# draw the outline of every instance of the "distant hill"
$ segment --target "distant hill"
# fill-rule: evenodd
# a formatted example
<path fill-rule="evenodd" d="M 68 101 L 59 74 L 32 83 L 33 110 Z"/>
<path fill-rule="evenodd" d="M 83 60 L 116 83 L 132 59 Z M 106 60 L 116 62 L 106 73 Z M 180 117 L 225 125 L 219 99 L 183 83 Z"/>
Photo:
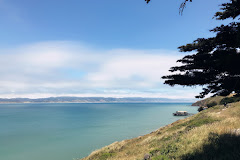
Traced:
<path fill-rule="evenodd" d="M 39 98 L 35 99 L 25 98 L 10 98 L 12 99 L 4 98 L 0 98 L 0 103 L 162 103 L 167 102 L 165 103 L 176 102 L 189 102 L 189 103 L 193 102 L 193 100 L 185 99 L 178 99 L 158 98 L 151 98 L 131 97 L 121 98 L 103 97 L 51 97 L 47 98 Z"/>

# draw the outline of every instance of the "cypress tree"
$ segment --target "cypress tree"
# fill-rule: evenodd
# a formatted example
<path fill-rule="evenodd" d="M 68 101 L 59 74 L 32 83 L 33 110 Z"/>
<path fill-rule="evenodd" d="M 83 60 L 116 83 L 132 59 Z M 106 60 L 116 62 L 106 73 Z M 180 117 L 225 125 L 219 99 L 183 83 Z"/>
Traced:
<path fill-rule="evenodd" d="M 224 20 L 229 18 L 233 19 L 233 22 L 226 25 L 222 25 L 215 28 L 209 31 L 216 33 L 216 37 L 204 38 L 199 38 L 192 43 L 184 45 L 179 47 L 180 52 L 197 52 L 194 54 L 190 54 L 177 61 L 182 63 L 182 65 L 173 67 L 169 70 L 172 72 L 175 72 L 175 74 L 164 76 L 161 78 L 165 79 L 165 84 L 172 86 L 176 85 L 189 86 L 203 86 L 203 90 L 196 98 L 204 98 L 208 94 L 212 92 L 213 96 L 220 95 L 225 96 L 233 92 L 240 94 L 240 25 L 238 16 L 240 15 L 240 0 L 230 0 L 229 4 L 228 2 L 221 5 L 221 10 L 213 16 L 218 20 Z"/>

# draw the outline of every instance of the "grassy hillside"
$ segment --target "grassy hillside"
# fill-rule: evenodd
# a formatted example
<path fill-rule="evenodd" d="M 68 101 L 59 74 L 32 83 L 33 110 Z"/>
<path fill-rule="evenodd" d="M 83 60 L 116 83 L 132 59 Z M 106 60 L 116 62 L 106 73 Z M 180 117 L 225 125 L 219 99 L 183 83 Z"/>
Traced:
<path fill-rule="evenodd" d="M 174 159 L 179 160 L 195 160 L 212 159 L 221 160 L 240 159 L 240 102 L 232 103 L 227 109 L 221 104 L 203 111 L 195 115 L 182 120 L 177 121 L 171 124 L 157 130 L 149 134 L 132 139 L 114 143 L 101 149 L 95 151 L 81 160 L 142 160 L 150 156 L 150 160 L 170 160 Z"/>
<path fill-rule="evenodd" d="M 238 99 L 238 97 L 234 97 L 235 94 L 231 94 L 228 96 L 219 96 L 207 98 L 196 102 L 191 105 L 194 106 L 201 106 L 199 107 L 203 106 L 207 106 L 209 104 L 214 103 L 219 104 L 223 104 L 223 101 L 221 100 L 226 99 L 233 99 L 237 101 L 240 101 L 235 99 Z M 232 102 L 234 102 L 233 100 Z"/>
<path fill-rule="evenodd" d="M 225 98 L 226 97 L 220 96 L 215 96 L 217 97 L 213 97 L 207 98 L 203 100 L 198 101 L 192 104 L 192 106 L 208 106 L 206 105 L 214 102 L 216 102 L 218 104 L 220 104 L 221 100 Z"/>

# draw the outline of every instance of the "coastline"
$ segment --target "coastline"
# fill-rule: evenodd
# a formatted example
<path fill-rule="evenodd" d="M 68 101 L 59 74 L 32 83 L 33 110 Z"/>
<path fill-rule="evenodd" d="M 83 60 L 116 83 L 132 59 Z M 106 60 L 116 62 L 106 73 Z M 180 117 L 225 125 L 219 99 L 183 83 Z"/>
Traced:
<path fill-rule="evenodd" d="M 97 149 L 93 151 L 92 152 L 89 156 L 79 159 L 78 160 L 93 160 L 90 158 L 91 159 L 86 158 L 89 157 L 90 155 L 90 157 L 95 155 L 96 154 L 100 154 L 98 153 L 102 151 L 103 150 L 108 149 L 108 150 L 113 147 L 117 146 L 121 149 L 119 149 L 120 151 L 123 146 L 124 146 L 124 144 L 130 141 L 140 140 L 147 137 L 151 136 L 153 134 L 157 134 L 162 133 L 160 132 L 166 128 L 168 128 L 175 125 L 176 124 L 180 123 L 181 121 L 186 120 L 191 117 L 195 115 L 197 114 L 195 114 L 190 116 L 183 118 L 185 119 L 180 119 L 174 122 L 161 127 L 147 134 L 138 136 L 138 137 L 127 139 L 120 141 L 116 141 L 111 144 L 108 145 L 101 148 Z"/>
<path fill-rule="evenodd" d="M 197 109 L 189 104 L 150 103 L 144 104 L 143 103 L 133 104 L 63 104 L 49 104 L 4 104 L 0 105 L 1 113 L 0 120 L 2 127 L 2 129 L 0 133 L 3 140 L 2 142 L 1 153 L 0 159 L 7 159 L 9 155 L 13 159 L 26 160 L 18 155 L 26 150 L 28 151 L 25 155 L 32 159 L 40 160 L 43 159 L 56 159 L 61 160 L 77 158 L 82 158 L 86 156 L 96 149 L 105 146 L 114 142 L 132 138 L 147 134 L 154 130 L 171 123 L 180 118 L 178 117 L 173 117 L 172 113 L 181 108 L 195 114 Z M 46 149 L 42 150 L 38 150 L 38 148 L 45 148 L 46 144 L 54 149 L 51 153 Z M 25 145 L 30 143 L 35 146 Z M 15 141 L 9 141 L 9 139 L 15 139 Z M 35 153 L 30 156 L 29 153 Z M 10 134 L 14 132 L 14 136 Z"/>
<path fill-rule="evenodd" d="M 47 98 L 37 98 L 33 99 L 29 98 L 0 98 L 0 104 L 9 103 L 193 103 L 194 100 L 188 99 L 177 99 L 159 98 L 155 98 L 135 97 L 125 97 L 121 98 L 107 97 L 49 97 Z"/>
<path fill-rule="evenodd" d="M 166 160 L 175 159 L 187 159 L 192 158 L 197 156 L 202 157 L 207 157 L 213 153 L 216 156 L 226 156 L 232 158 L 231 156 L 237 156 L 237 152 L 230 155 L 224 150 L 219 154 L 215 154 L 220 150 L 214 150 L 214 143 L 210 144 L 212 139 L 223 136 L 232 136 L 230 140 L 223 139 L 224 143 L 230 143 L 227 141 L 240 141 L 240 124 L 236 123 L 240 121 L 240 115 L 233 113 L 240 113 L 240 102 L 232 104 L 231 103 L 231 107 L 225 109 L 223 105 L 219 105 L 196 114 L 191 116 L 184 119 L 178 120 L 170 124 L 160 128 L 148 134 L 131 139 L 124 140 L 119 142 L 115 142 L 109 145 L 97 150 L 93 151 L 90 155 L 80 160 L 106 160 L 110 159 L 113 160 L 118 159 L 125 160 L 134 159 L 138 160 L 147 159 L 151 159 L 155 160 L 162 159 Z M 207 144 L 213 147 L 213 152 L 211 153 L 203 153 L 201 152 Z M 239 147 L 239 146 L 234 145 L 229 147 Z M 239 134 L 238 132 L 234 132 L 239 130 Z"/>

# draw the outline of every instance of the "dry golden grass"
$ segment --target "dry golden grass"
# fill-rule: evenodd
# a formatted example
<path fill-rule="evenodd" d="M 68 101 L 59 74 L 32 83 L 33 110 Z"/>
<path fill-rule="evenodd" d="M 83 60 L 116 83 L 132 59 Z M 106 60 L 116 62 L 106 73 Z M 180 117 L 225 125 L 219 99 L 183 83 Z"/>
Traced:
<path fill-rule="evenodd" d="M 215 96 L 217 97 L 213 97 L 207 98 L 203 100 L 198 101 L 193 104 L 195 106 L 207 106 L 207 104 L 209 104 L 213 102 L 217 102 L 215 103 L 220 104 L 220 101 L 225 98 L 224 96 Z M 226 96 L 228 97 L 232 97 L 234 95 L 232 94 L 228 95 L 230 96 Z"/>
<path fill-rule="evenodd" d="M 230 140 L 227 139 L 234 140 L 233 138 L 238 138 L 235 140 L 239 140 L 239 135 L 236 137 L 230 136 L 237 133 L 233 132 L 237 129 L 240 129 L 240 102 L 229 105 L 231 107 L 225 109 L 223 106 L 219 105 L 182 120 L 177 121 L 171 124 L 161 128 L 149 134 L 132 139 L 114 143 L 101 149 L 97 150 L 93 152 L 87 157 L 86 157 L 81 160 L 142 160 L 145 154 L 150 154 L 153 160 L 183 159 L 186 160 L 195 157 L 194 159 L 201 159 L 205 156 L 211 156 L 215 152 L 217 152 L 222 149 L 217 146 L 219 141 L 222 140 L 226 143 Z M 206 147 L 211 149 L 213 153 L 210 152 L 206 151 Z M 235 148 L 233 148 L 233 157 L 240 153 L 235 154 Z"/>

